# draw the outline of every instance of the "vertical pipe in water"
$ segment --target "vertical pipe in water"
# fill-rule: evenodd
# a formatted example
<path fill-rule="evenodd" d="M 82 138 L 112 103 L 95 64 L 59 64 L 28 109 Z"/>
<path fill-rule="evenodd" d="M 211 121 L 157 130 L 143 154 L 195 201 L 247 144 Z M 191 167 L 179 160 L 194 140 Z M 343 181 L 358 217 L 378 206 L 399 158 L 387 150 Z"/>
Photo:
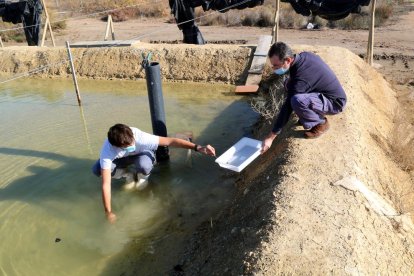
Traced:
<path fill-rule="evenodd" d="M 153 134 L 159 136 L 167 137 L 167 132 L 165 114 L 163 96 L 161 84 L 160 66 L 158 62 L 151 62 L 145 66 L 148 95 L 150 107 L 152 127 L 153 129 Z M 167 146 L 159 146 L 156 153 L 157 161 L 161 162 L 169 159 L 169 150 Z"/>

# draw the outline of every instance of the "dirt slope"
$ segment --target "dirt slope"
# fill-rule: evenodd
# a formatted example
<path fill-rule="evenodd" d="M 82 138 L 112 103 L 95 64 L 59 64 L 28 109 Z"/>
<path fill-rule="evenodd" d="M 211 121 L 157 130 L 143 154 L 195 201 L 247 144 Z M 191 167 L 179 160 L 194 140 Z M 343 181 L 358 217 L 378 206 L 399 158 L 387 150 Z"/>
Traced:
<path fill-rule="evenodd" d="M 303 130 L 291 122 L 268 153 L 253 164 L 241 175 L 237 183 L 240 193 L 231 206 L 211 222 L 206 223 L 195 236 L 187 254 L 171 274 L 198 275 L 237 275 L 254 273 L 258 275 L 302 274 L 367 275 L 377 274 L 410 275 L 414 274 L 414 238 L 411 220 L 406 216 L 400 216 L 394 191 L 405 185 L 413 185 L 414 178 L 393 162 L 388 141 L 391 141 L 394 115 L 397 104 L 395 93 L 381 75 L 367 65 L 357 56 L 344 48 L 300 46 L 296 50 L 313 50 L 328 63 L 338 76 L 348 95 L 349 103 L 344 113 L 329 117 L 331 128 L 328 133 L 319 139 L 311 140 L 302 139 Z M 268 129 L 262 129 L 261 134 L 267 133 Z M 359 190 L 354 185 L 362 185 Z"/>
<path fill-rule="evenodd" d="M 174 81 L 192 81 L 237 83 L 246 69 L 252 47 L 229 45 L 208 45 L 204 46 L 190 45 L 163 45 L 140 43 L 132 47 L 92 48 L 77 48 L 72 49 L 75 67 L 78 77 L 100 79 L 128 79 L 145 78 L 145 72 L 141 70 L 142 54 L 154 53 L 152 60 L 160 63 L 162 78 Z M 4 75 L 3 80 L 35 70 L 40 71 L 34 76 L 47 77 L 71 77 L 67 59 L 67 52 L 65 47 L 48 48 L 44 47 L 13 46 L 13 47 L 0 48 L 0 74 Z M 37 70 L 47 65 L 44 71 Z"/>

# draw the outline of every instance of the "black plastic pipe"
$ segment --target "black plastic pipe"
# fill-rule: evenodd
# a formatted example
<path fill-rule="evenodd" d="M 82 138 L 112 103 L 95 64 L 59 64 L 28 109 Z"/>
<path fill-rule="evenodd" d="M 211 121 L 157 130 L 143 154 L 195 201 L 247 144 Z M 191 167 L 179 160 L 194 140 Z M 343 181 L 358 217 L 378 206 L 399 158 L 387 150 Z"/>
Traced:
<path fill-rule="evenodd" d="M 149 101 L 153 134 L 159 136 L 167 137 L 167 131 L 165 115 L 164 104 L 161 82 L 160 66 L 158 62 L 151 62 L 145 66 L 148 95 Z M 156 152 L 157 161 L 160 162 L 164 161 L 169 160 L 169 150 L 167 146 L 159 146 Z"/>

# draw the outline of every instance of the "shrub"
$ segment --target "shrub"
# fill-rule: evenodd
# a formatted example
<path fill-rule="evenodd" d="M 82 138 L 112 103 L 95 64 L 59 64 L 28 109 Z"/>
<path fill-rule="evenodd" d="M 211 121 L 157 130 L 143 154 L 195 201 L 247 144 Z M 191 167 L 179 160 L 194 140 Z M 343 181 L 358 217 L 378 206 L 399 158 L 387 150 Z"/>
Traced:
<path fill-rule="evenodd" d="M 304 26 L 308 20 L 308 18 L 303 16 L 296 13 L 290 5 L 291 4 L 282 4 L 284 5 L 280 5 L 281 9 L 279 12 L 279 26 L 282 28 L 300 28 Z"/>
<path fill-rule="evenodd" d="M 286 98 L 286 95 L 283 84 L 284 82 L 284 77 L 277 76 L 271 73 L 270 76 L 262 82 L 258 97 L 252 98 L 250 104 L 253 110 L 258 113 L 265 122 L 270 123 L 272 122 L 276 114 L 278 114 L 280 110 L 282 105 Z"/>
<path fill-rule="evenodd" d="M 196 21 L 200 25 L 209 26 L 214 25 L 237 26 L 247 26 L 266 27 L 273 26 L 273 21 L 274 11 L 271 10 L 265 7 L 256 7 L 256 8 L 241 10 L 231 10 L 225 13 L 220 13 L 215 11 L 211 11 L 208 13 L 202 13 L 202 10 L 196 10 L 196 17 L 203 17 Z"/>
<path fill-rule="evenodd" d="M 113 12 L 113 18 L 122 21 L 133 18 L 142 17 L 162 17 L 167 16 L 170 12 L 169 8 L 168 1 L 160 1 L 156 3 L 152 3 L 152 1 L 144 0 L 82 0 L 80 5 L 78 0 L 68 0 L 62 1 L 59 7 L 62 10 L 69 10 L 77 13 L 84 14 L 103 11 L 111 9 L 119 9 L 123 7 L 135 6 Z"/>
<path fill-rule="evenodd" d="M 82 0 L 80 8 L 78 0 L 69 0 L 65 1 L 61 1 L 60 10 L 70 10 L 74 12 L 87 13 L 103 11 L 109 9 L 114 9 L 134 5 L 138 6 L 123 9 L 111 12 L 114 21 L 125 21 L 132 18 L 153 17 L 165 17 L 169 15 L 170 11 L 168 1 L 160 1 L 155 4 L 151 3 L 147 0 Z M 200 7 L 196 8 L 195 16 L 197 24 L 207 26 L 212 25 L 268 27 L 273 26 L 275 4 L 275 0 L 265 0 L 264 5 L 253 8 L 247 8 L 243 10 L 231 10 L 225 13 L 220 13 L 211 11 L 206 13 Z M 363 7 L 364 14 L 352 14 L 343 20 L 329 22 L 318 17 L 314 18 L 305 17 L 296 13 L 289 3 L 280 3 L 279 24 L 281 28 L 303 28 L 309 22 L 315 23 L 322 27 L 327 26 L 332 28 L 349 29 L 366 29 L 369 25 L 369 7 Z M 378 0 L 376 10 L 376 26 L 382 25 L 393 14 L 393 6 L 404 1 L 400 0 L 393 1 L 389 0 Z M 106 20 L 108 16 L 105 16 L 101 19 Z"/>
<path fill-rule="evenodd" d="M 17 30 L 13 30 L 2 32 L 1 31 L 0 35 L 2 38 L 3 42 L 14 41 L 18 42 L 22 42 L 25 41 L 25 37 L 23 29 L 15 29 Z M 22 24 L 16 24 L 16 25 L 11 23 L 5 22 L 0 21 L 0 29 L 4 30 L 5 29 L 10 29 L 17 28 L 22 26 Z"/>

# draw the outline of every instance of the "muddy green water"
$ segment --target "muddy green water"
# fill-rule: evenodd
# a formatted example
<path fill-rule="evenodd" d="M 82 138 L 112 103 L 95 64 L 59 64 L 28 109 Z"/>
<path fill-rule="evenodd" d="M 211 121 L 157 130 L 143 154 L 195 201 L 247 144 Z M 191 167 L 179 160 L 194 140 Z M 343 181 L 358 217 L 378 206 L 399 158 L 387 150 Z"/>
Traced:
<path fill-rule="evenodd" d="M 182 243 L 200 222 L 206 221 L 229 201 L 233 188 L 228 172 L 218 167 L 213 158 L 194 153 L 189 160 L 185 149 L 171 149 L 171 160 L 168 165 L 157 166 L 151 175 L 149 188 L 142 192 L 122 190 L 122 180 L 113 181 L 112 192 L 113 209 L 118 217 L 117 224 L 111 225 L 105 221 L 101 199 L 100 179 L 92 175 L 90 168 L 96 160 L 109 127 L 119 121 L 152 133 L 146 85 L 143 81 L 81 81 L 80 86 L 83 105 L 82 111 L 78 106 L 71 80 L 19 80 L 0 87 L 0 275 L 121 275 L 152 275 L 163 274 L 174 265 L 183 247 Z M 247 101 L 230 93 L 232 87 L 201 84 L 175 84 L 163 83 L 168 132 L 170 136 L 178 132 L 192 131 L 196 142 L 200 144 L 211 143 L 219 155 L 249 131 L 256 118 Z"/>

